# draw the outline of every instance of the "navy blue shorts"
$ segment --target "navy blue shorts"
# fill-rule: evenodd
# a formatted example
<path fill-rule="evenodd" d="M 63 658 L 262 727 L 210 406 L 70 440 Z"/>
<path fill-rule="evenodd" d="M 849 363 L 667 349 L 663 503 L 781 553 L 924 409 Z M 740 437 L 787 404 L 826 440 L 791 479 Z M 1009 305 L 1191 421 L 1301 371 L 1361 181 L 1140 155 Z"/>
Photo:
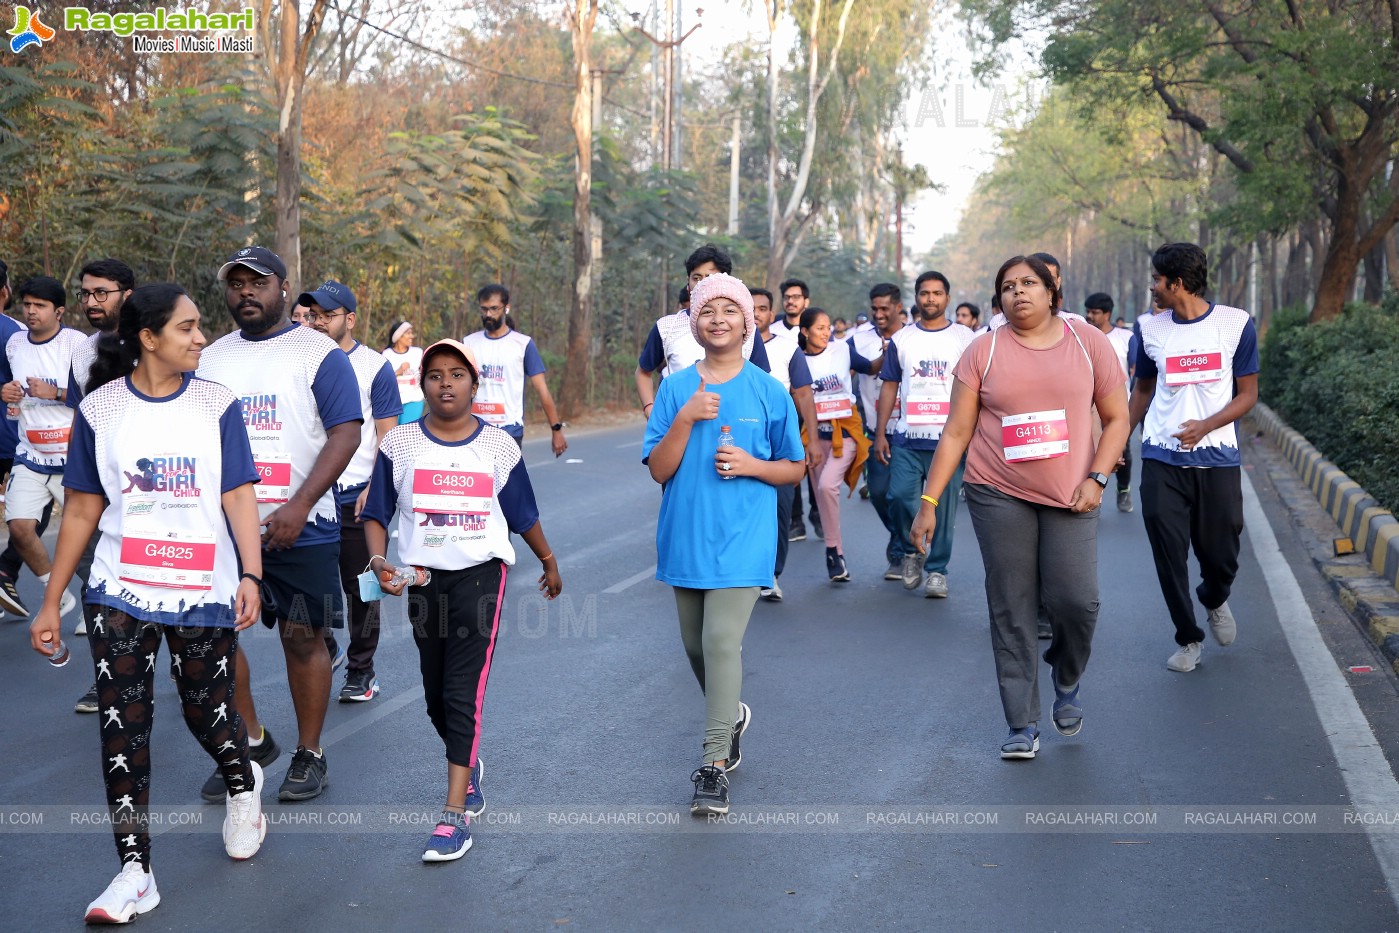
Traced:
<path fill-rule="evenodd" d="M 321 629 L 327 627 L 343 627 L 343 596 L 338 562 L 340 545 L 338 541 L 274 551 L 263 550 L 262 623 L 272 629 L 281 622 Z"/>

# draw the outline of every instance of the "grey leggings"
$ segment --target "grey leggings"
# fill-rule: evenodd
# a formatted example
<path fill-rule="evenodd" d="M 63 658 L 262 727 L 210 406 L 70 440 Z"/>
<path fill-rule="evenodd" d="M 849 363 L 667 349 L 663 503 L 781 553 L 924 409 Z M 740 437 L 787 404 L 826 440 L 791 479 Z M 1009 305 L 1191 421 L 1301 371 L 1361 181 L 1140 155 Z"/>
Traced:
<path fill-rule="evenodd" d="M 728 759 L 740 697 L 742 678 L 742 641 L 759 592 L 756 586 L 707 590 L 674 587 L 682 641 L 692 669 L 707 700 L 703 764 Z"/>
<path fill-rule="evenodd" d="M 1082 513 L 1036 504 L 1006 494 L 991 486 L 967 482 L 965 498 L 982 553 L 994 659 L 1005 719 L 1012 730 L 1040 721 L 1037 646 L 1038 607 L 1042 599 L 1052 622 L 1053 641 L 1043 656 L 1064 688 L 1077 684 L 1088 662 L 1099 606 L 1096 533 L 1100 509 Z"/>

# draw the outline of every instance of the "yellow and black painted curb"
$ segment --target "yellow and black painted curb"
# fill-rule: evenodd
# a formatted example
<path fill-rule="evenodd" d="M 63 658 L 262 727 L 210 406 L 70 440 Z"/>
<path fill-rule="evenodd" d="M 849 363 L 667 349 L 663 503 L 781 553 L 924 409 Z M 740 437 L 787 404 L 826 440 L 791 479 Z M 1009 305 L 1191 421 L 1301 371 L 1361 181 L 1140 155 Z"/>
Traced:
<path fill-rule="evenodd" d="M 1364 566 L 1356 560 L 1318 561 L 1318 566 L 1331 583 L 1346 610 L 1354 615 L 1394 669 L 1399 674 L 1399 520 L 1360 486 L 1264 404 L 1258 403 L 1249 415 L 1257 427 L 1271 439 L 1307 487 L 1345 535 L 1334 542 L 1337 556 L 1352 552 L 1364 558 Z"/>

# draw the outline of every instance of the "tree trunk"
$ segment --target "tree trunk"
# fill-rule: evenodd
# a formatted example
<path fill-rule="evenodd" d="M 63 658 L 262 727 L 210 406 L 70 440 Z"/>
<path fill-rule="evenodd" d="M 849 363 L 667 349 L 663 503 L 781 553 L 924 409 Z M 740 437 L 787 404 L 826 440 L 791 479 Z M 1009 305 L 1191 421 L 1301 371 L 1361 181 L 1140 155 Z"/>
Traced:
<path fill-rule="evenodd" d="M 572 249 L 574 269 L 574 285 L 569 320 L 565 370 L 560 391 L 560 408 L 563 419 L 577 417 L 583 409 L 588 388 L 591 366 L 592 269 L 591 178 L 592 174 L 593 92 L 591 40 L 598 11 L 598 0 L 576 0 L 571 18 L 576 90 L 571 121 L 576 142 L 575 199 L 573 216 Z"/>

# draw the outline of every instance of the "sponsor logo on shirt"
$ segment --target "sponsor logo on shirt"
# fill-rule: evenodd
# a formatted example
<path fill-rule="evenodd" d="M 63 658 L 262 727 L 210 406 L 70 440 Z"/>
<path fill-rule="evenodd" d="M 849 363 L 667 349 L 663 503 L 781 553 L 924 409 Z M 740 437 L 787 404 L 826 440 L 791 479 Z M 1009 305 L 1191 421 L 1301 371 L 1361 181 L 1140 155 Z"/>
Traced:
<path fill-rule="evenodd" d="M 946 378 L 948 367 L 948 362 L 941 360 L 922 360 L 917 365 L 912 374 L 916 378 L 935 378 L 941 380 Z"/>
<path fill-rule="evenodd" d="M 482 363 L 480 369 L 480 375 L 483 380 L 499 381 L 503 381 L 505 377 L 505 368 L 503 364 L 495 363 Z"/>
<path fill-rule="evenodd" d="M 843 388 L 843 383 L 839 374 L 831 374 L 819 378 L 814 381 L 812 386 L 813 392 L 823 392 L 838 391 Z"/>

